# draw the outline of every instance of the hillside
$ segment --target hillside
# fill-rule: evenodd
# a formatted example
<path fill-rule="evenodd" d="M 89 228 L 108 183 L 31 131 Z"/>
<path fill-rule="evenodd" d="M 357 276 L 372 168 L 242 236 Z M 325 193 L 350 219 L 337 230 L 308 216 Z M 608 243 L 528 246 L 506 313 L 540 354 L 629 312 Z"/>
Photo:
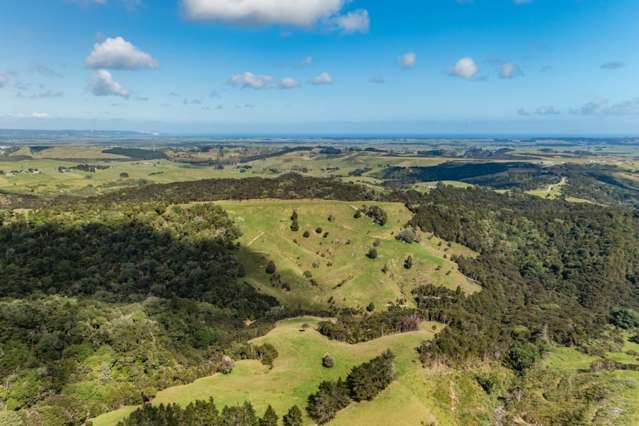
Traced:
<path fill-rule="evenodd" d="M 412 305 L 411 289 L 428 283 L 444 286 L 453 290 L 459 286 L 467 293 L 478 291 L 479 287 L 461 274 L 450 256 L 471 252 L 459 245 L 450 246 L 432 237 L 423 236 L 420 242 L 408 244 L 395 238 L 411 218 L 410 212 L 400 203 L 368 203 L 382 208 L 388 214 L 388 220 L 382 227 L 363 214 L 358 220 L 353 216 L 365 203 L 311 200 L 250 200 L 241 202 L 227 201 L 215 203 L 225 209 L 241 230 L 239 257 L 246 270 L 245 280 L 263 292 L 274 296 L 292 308 L 326 308 L 330 298 L 339 307 L 366 307 L 370 302 L 382 309 L 388 304 L 403 300 Z M 299 228 L 296 232 L 291 230 L 291 214 L 297 211 Z M 275 273 L 268 274 L 265 269 L 271 260 L 277 268 Z M 377 259 L 369 259 L 366 255 L 375 246 L 378 253 Z M 409 270 L 403 264 L 408 257 L 412 257 L 412 266 Z"/>

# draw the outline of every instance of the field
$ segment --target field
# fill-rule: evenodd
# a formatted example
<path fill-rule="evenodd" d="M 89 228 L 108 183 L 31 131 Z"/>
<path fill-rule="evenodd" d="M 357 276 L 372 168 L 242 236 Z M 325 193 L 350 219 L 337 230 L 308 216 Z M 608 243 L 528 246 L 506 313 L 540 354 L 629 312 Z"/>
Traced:
<path fill-rule="evenodd" d="M 218 406 L 238 404 L 248 400 L 253 403 L 258 413 L 262 413 L 270 403 L 280 417 L 293 405 L 298 405 L 303 411 L 308 396 L 315 391 L 322 380 L 333 380 L 346 376 L 351 368 L 390 349 L 395 353 L 397 374 L 396 381 L 373 401 L 353 404 L 338 414 L 332 425 L 351 425 L 356 424 L 379 425 L 397 424 L 418 426 L 434 421 L 441 425 L 463 424 L 468 425 L 489 424 L 485 421 L 492 408 L 492 402 L 481 394 L 479 387 L 471 377 L 448 370 L 424 370 L 418 361 L 415 348 L 421 341 L 431 338 L 442 326 L 435 323 L 424 323 L 419 331 L 386 336 L 369 342 L 353 345 L 329 340 L 313 329 L 320 319 L 311 317 L 304 317 L 282 321 L 270 333 L 252 342 L 258 344 L 269 343 L 275 346 L 279 353 L 272 369 L 252 360 L 238 361 L 232 373 L 228 375 L 219 374 L 198 380 L 192 384 L 170 388 L 160 392 L 152 403 L 176 403 L 183 405 L 198 399 L 214 398 Z M 95 426 L 114 426 L 135 407 L 125 407 L 119 410 L 100 416 L 94 420 Z M 334 369 L 321 368 L 321 357 L 328 352 L 337 360 Z M 455 405 L 464 403 L 464 409 L 455 409 Z M 306 425 L 311 423 L 310 419 L 305 418 Z"/>
<path fill-rule="evenodd" d="M 364 308 L 371 302 L 381 309 L 389 303 L 404 299 L 410 304 L 411 298 L 410 291 L 417 286 L 429 283 L 455 289 L 459 286 L 469 294 L 480 289 L 459 272 L 455 263 L 448 259 L 453 254 L 473 254 L 467 249 L 423 235 L 420 243 L 409 244 L 396 240 L 395 236 L 410 219 L 410 212 L 401 203 L 374 203 L 385 210 L 390 220 L 382 227 L 364 215 L 356 220 L 353 215 L 364 203 L 309 200 L 251 200 L 221 202 L 217 203 L 227 211 L 239 226 L 243 235 L 240 240 L 242 248 L 240 257 L 247 271 L 245 280 L 265 293 L 272 295 L 291 307 L 310 308 L 325 307 L 329 297 L 339 306 Z M 265 273 L 268 261 L 274 261 L 282 282 L 274 283 L 272 274 Z M 290 228 L 293 209 L 298 213 L 299 231 L 293 232 Z M 377 259 L 369 259 L 365 254 L 375 245 L 379 255 Z M 404 268 L 404 260 L 411 255 L 413 260 L 412 269 Z M 308 238 L 303 237 L 305 230 L 309 234 Z"/>

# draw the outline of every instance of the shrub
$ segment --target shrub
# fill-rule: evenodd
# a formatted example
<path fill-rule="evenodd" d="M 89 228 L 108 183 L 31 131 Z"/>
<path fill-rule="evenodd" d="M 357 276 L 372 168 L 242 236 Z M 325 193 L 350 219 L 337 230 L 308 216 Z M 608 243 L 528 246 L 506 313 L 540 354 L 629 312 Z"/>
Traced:
<path fill-rule="evenodd" d="M 274 274 L 276 271 L 276 266 L 274 262 L 273 261 L 269 261 L 265 269 L 265 272 L 268 274 Z"/>
<path fill-rule="evenodd" d="M 385 225 L 388 219 L 387 214 L 381 207 L 377 206 L 371 206 L 369 207 L 363 207 L 360 211 L 373 220 L 373 222 L 381 226 Z"/>
<path fill-rule="evenodd" d="M 328 368 L 333 368 L 335 364 L 334 358 L 329 354 L 328 353 L 324 355 L 322 359 L 322 363 L 323 367 Z"/>
<path fill-rule="evenodd" d="M 224 355 L 218 368 L 219 371 L 224 374 L 230 374 L 232 371 L 234 367 L 234 360 L 230 357 L 226 355 Z"/>
<path fill-rule="evenodd" d="M 308 238 L 310 237 L 310 233 L 307 229 L 307 231 L 304 231 L 303 236 L 304 238 Z"/>
<path fill-rule="evenodd" d="M 366 310 L 369 312 L 373 312 L 375 310 L 375 306 L 373 302 L 372 302 L 367 305 Z"/>
<path fill-rule="evenodd" d="M 316 233 L 318 234 L 322 234 L 323 231 L 321 227 L 317 227 L 315 230 Z"/>
<path fill-rule="evenodd" d="M 377 259 L 378 255 L 378 253 L 376 249 L 374 248 L 372 248 L 368 251 L 367 256 L 368 258 L 373 259 Z"/>
<path fill-rule="evenodd" d="M 400 241 L 410 244 L 414 242 L 418 242 L 419 240 L 417 235 L 414 229 L 412 228 L 405 228 L 398 233 L 395 238 Z"/>
<path fill-rule="evenodd" d="M 506 364 L 511 368 L 520 373 L 533 366 L 534 364 L 540 356 L 538 348 L 532 343 L 527 342 L 525 343 L 519 343 L 514 345 L 508 354 L 506 360 Z"/>

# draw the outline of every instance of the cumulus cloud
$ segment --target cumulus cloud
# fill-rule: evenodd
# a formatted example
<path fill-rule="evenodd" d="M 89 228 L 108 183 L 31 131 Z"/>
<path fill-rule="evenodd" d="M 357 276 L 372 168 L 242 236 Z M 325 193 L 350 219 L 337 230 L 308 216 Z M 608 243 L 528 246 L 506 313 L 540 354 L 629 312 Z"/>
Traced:
<path fill-rule="evenodd" d="M 614 70 L 622 68 L 623 68 L 627 65 L 623 62 L 619 61 L 611 61 L 609 62 L 603 63 L 600 67 L 601 69 L 608 70 Z"/>
<path fill-rule="evenodd" d="M 185 17 L 190 20 L 220 22 L 245 25 L 265 25 L 280 24 L 304 27 L 310 27 L 321 19 L 328 18 L 337 14 L 345 4 L 346 0 L 219 0 L 182 0 L 182 7 Z"/>
<path fill-rule="evenodd" d="M 233 75 L 229 80 L 229 84 L 236 87 L 245 88 L 250 88 L 258 90 L 268 88 L 272 80 L 272 77 L 267 75 L 257 75 L 250 72 L 244 72 L 246 73 Z"/>
<path fill-rule="evenodd" d="M 472 58 L 466 57 L 457 61 L 457 62 L 451 70 L 450 75 L 462 78 L 467 80 L 471 80 L 476 76 L 479 71 L 478 67 Z"/>
<path fill-rule="evenodd" d="M 281 79 L 278 86 L 279 88 L 284 90 L 297 88 L 300 85 L 298 81 L 290 77 L 286 77 L 282 79 Z"/>
<path fill-rule="evenodd" d="M 131 43 L 127 41 L 122 37 L 116 37 L 114 38 L 108 38 L 100 43 L 96 43 L 93 50 L 85 61 L 86 65 L 91 68 L 98 69 L 135 70 L 156 68 L 160 65 L 151 55 L 138 49 Z"/>
<path fill-rule="evenodd" d="M 110 72 L 106 70 L 97 70 L 91 85 L 91 92 L 96 96 L 119 96 L 125 98 L 129 98 L 130 95 L 127 89 L 114 80 Z"/>
<path fill-rule="evenodd" d="M 370 25 L 370 18 L 367 10 L 356 10 L 340 16 L 336 17 L 335 20 L 337 26 L 344 34 L 365 33 L 369 32 Z"/>
<path fill-rule="evenodd" d="M 401 66 L 408 69 L 414 67 L 416 63 L 416 60 L 417 56 L 415 52 L 407 52 L 399 57 L 399 61 Z"/>
<path fill-rule="evenodd" d="M 311 84 L 316 85 L 325 85 L 333 83 L 333 80 L 331 75 L 327 72 L 323 72 L 318 75 L 312 78 L 311 80 Z"/>
<path fill-rule="evenodd" d="M 501 64 L 499 70 L 499 74 L 500 78 L 505 79 L 511 79 L 523 75 L 521 68 L 516 64 L 509 62 Z"/>

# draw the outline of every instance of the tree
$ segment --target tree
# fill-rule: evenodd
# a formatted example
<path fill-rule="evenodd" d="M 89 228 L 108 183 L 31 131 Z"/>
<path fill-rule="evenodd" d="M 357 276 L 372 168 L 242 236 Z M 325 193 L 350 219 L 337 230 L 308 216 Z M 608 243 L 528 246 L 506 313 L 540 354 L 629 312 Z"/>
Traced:
<path fill-rule="evenodd" d="M 308 238 L 310 237 L 310 233 L 307 229 L 306 231 L 304 231 L 303 236 L 304 238 Z"/>
<path fill-rule="evenodd" d="M 261 418 L 259 422 L 259 426 L 277 426 L 278 424 L 278 417 L 271 405 L 269 405 L 266 410 L 264 416 Z"/>
<path fill-rule="evenodd" d="M 373 359 L 354 368 L 348 376 L 347 381 L 350 397 L 356 401 L 371 400 L 389 385 L 393 380 L 395 375 L 394 360 L 394 354 L 390 351 L 386 351 L 385 353 Z"/>
<path fill-rule="evenodd" d="M 325 381 L 321 383 L 317 392 L 309 396 L 308 401 L 307 411 L 310 417 L 320 424 L 326 423 L 334 418 L 338 411 L 346 407 L 350 404 L 349 392 L 346 383 L 340 379 L 336 382 Z"/>
<path fill-rule="evenodd" d="M 509 367 L 520 373 L 533 366 L 534 364 L 540 356 L 539 350 L 534 344 L 527 342 L 523 343 L 519 343 L 515 344 L 507 355 L 506 362 Z"/>
<path fill-rule="evenodd" d="M 408 270 L 409 270 L 412 268 L 413 264 L 413 259 L 411 255 L 410 255 L 405 259 L 404 264 L 404 268 Z"/>
<path fill-rule="evenodd" d="M 366 308 L 367 312 L 373 312 L 375 309 L 375 304 L 372 302 L 370 302 L 367 306 Z"/>
<path fill-rule="evenodd" d="M 298 218 L 298 214 L 296 210 L 293 210 L 293 212 L 291 216 L 291 223 L 290 227 L 291 231 L 296 232 L 299 230 Z"/>
<path fill-rule="evenodd" d="M 328 353 L 324 355 L 322 359 L 322 363 L 323 367 L 328 368 L 333 368 L 335 364 L 334 358 L 329 354 Z"/>
<path fill-rule="evenodd" d="M 283 416 L 283 426 L 302 426 L 302 412 L 296 404 L 295 406 L 291 407 L 286 415 Z"/>
<path fill-rule="evenodd" d="M 372 248 L 368 251 L 367 256 L 367 257 L 371 259 L 375 259 L 378 257 L 378 253 L 376 249 L 374 248 Z"/>
<path fill-rule="evenodd" d="M 400 241 L 410 244 L 418 241 L 418 237 L 415 231 L 412 227 L 410 227 L 402 230 L 397 234 L 395 238 Z"/>
<path fill-rule="evenodd" d="M 250 402 L 245 402 L 243 406 L 231 407 L 224 407 L 221 414 L 222 421 L 221 425 L 226 426 L 258 426 L 259 422 L 254 409 Z"/>
<path fill-rule="evenodd" d="M 269 261 L 265 269 L 265 272 L 268 274 L 273 274 L 275 273 L 277 268 L 276 267 L 275 263 L 273 261 Z"/>
<path fill-rule="evenodd" d="M 222 358 L 220 365 L 217 369 L 224 374 L 230 374 L 232 371 L 234 367 L 234 360 L 230 357 L 226 355 L 225 354 Z"/>

